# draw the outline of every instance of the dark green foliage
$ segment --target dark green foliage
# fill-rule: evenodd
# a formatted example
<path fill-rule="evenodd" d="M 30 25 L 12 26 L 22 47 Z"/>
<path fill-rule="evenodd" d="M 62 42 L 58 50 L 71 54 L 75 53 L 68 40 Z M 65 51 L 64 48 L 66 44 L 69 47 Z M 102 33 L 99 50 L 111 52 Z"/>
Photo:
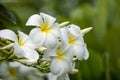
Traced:
<path fill-rule="evenodd" d="M 7 9 L 1 4 L 0 5 L 0 27 L 3 28 L 8 27 L 6 28 L 13 26 L 13 24 L 16 24 L 16 19 L 12 12 Z"/>

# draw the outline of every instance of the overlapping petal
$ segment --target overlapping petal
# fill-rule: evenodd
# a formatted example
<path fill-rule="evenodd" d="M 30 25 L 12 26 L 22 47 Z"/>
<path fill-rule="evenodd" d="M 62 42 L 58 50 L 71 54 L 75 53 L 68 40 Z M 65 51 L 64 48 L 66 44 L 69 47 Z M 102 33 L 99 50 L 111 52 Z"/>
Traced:
<path fill-rule="evenodd" d="M 28 39 L 28 35 L 27 35 L 24 33 L 20 31 L 18 31 L 19 36 L 19 40 L 23 40 L 21 41 L 26 42 L 24 41 Z"/>
<path fill-rule="evenodd" d="M 43 22 L 48 24 L 50 28 L 52 26 L 56 19 L 53 17 L 44 13 L 40 13 L 40 15 L 42 18 Z"/>
<path fill-rule="evenodd" d="M 20 44 L 16 43 L 14 45 L 14 54 L 19 57 L 24 57 L 25 53 L 24 55 L 24 51 L 21 47 L 21 46 L 18 45 Z"/>
<path fill-rule="evenodd" d="M 63 74 L 68 73 L 70 70 L 70 63 L 67 61 L 63 59 L 64 60 L 60 61 L 55 59 L 53 59 L 51 63 L 50 69 L 52 74 L 59 76 Z"/>
<path fill-rule="evenodd" d="M 61 28 L 61 39 L 63 44 L 68 45 L 69 45 L 68 40 L 68 38 L 69 32 L 67 28 Z"/>
<path fill-rule="evenodd" d="M 71 62 L 73 57 L 73 52 L 75 51 L 73 51 L 71 46 L 67 45 L 63 45 L 63 47 L 62 45 L 60 50 L 62 54 L 63 52 L 63 59 L 68 60 L 66 61 Z"/>
<path fill-rule="evenodd" d="M 49 73 L 47 74 L 48 80 L 57 80 L 57 76 L 52 74 L 53 73 Z"/>
<path fill-rule="evenodd" d="M 69 25 L 69 28 L 68 28 L 71 34 L 75 36 L 79 35 L 81 32 L 80 27 L 77 26 L 73 24 Z"/>
<path fill-rule="evenodd" d="M 33 49 L 28 47 L 22 46 L 23 47 L 19 46 L 16 42 L 14 45 L 14 54 L 19 57 L 24 57 L 32 61 L 36 61 L 39 57 L 38 53 Z"/>
<path fill-rule="evenodd" d="M 79 45 L 74 45 L 73 49 L 74 51 L 75 56 L 80 60 L 82 60 L 84 56 L 85 50 L 83 49 L 85 48 Z"/>
<path fill-rule="evenodd" d="M 26 47 L 22 47 L 22 48 L 24 52 L 24 57 L 28 58 L 29 59 L 34 61 L 38 60 L 39 56 L 37 52 L 33 49 Z"/>
<path fill-rule="evenodd" d="M 60 28 L 58 23 L 55 23 L 52 27 L 51 31 L 50 31 L 53 35 L 57 37 L 61 37 L 61 33 Z"/>
<path fill-rule="evenodd" d="M 42 43 L 43 45 L 43 43 L 45 40 L 46 34 L 40 31 L 40 28 L 35 28 L 31 30 L 30 35 L 31 40 L 36 46 L 40 46 Z"/>
<path fill-rule="evenodd" d="M 58 44 L 58 38 L 50 33 L 48 34 L 47 34 L 45 42 L 45 46 L 48 48 L 52 49 L 56 47 Z"/>

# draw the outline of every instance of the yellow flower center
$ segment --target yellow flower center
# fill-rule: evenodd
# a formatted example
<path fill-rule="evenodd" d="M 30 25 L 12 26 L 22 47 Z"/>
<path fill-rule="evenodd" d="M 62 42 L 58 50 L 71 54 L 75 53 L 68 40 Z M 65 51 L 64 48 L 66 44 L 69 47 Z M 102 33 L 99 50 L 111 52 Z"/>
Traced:
<path fill-rule="evenodd" d="M 63 53 L 59 51 L 57 51 L 57 59 L 60 60 L 63 58 Z"/>
<path fill-rule="evenodd" d="M 41 27 L 41 31 L 47 33 L 52 29 L 47 25 L 49 24 L 42 24 Z"/>
<path fill-rule="evenodd" d="M 9 75 L 12 76 L 17 76 L 17 70 L 14 68 L 10 68 L 9 71 Z"/>
<path fill-rule="evenodd" d="M 75 44 L 75 40 L 73 36 L 71 35 L 69 35 L 68 40 L 68 41 L 70 45 L 74 45 Z"/>
<path fill-rule="evenodd" d="M 23 41 L 19 40 L 18 43 L 21 47 L 22 46 L 24 45 Z"/>

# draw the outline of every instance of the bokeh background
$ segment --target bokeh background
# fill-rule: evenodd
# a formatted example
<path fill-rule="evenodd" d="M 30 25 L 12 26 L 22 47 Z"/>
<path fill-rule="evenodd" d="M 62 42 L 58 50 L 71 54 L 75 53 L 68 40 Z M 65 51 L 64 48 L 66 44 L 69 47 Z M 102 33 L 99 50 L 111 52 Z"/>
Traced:
<path fill-rule="evenodd" d="M 77 64 L 76 68 L 80 70 L 77 74 L 71 75 L 70 76 L 71 80 L 120 80 L 120 0 L 0 0 L 0 29 L 11 29 L 15 31 L 20 30 L 26 33 L 30 33 L 28 32 L 33 28 L 31 27 L 26 27 L 25 24 L 30 16 L 34 14 L 38 14 L 41 12 L 43 12 L 53 16 L 56 17 L 58 22 L 60 23 L 66 21 L 70 21 L 70 24 L 75 24 L 81 27 L 81 29 L 88 27 L 93 27 L 93 30 L 84 36 L 84 38 L 88 48 L 90 56 L 88 60 L 78 61 L 77 60 Z"/>

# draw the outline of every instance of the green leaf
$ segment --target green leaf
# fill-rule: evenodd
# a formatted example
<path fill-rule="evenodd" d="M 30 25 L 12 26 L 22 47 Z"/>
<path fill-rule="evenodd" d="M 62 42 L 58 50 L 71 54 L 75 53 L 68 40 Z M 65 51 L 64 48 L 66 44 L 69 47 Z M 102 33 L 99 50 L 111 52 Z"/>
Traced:
<path fill-rule="evenodd" d="M 0 5 L 0 25 L 1 29 L 8 28 L 13 28 L 11 27 L 15 26 L 16 22 L 16 18 L 13 14 L 12 12 L 7 9 L 1 4 Z"/>

